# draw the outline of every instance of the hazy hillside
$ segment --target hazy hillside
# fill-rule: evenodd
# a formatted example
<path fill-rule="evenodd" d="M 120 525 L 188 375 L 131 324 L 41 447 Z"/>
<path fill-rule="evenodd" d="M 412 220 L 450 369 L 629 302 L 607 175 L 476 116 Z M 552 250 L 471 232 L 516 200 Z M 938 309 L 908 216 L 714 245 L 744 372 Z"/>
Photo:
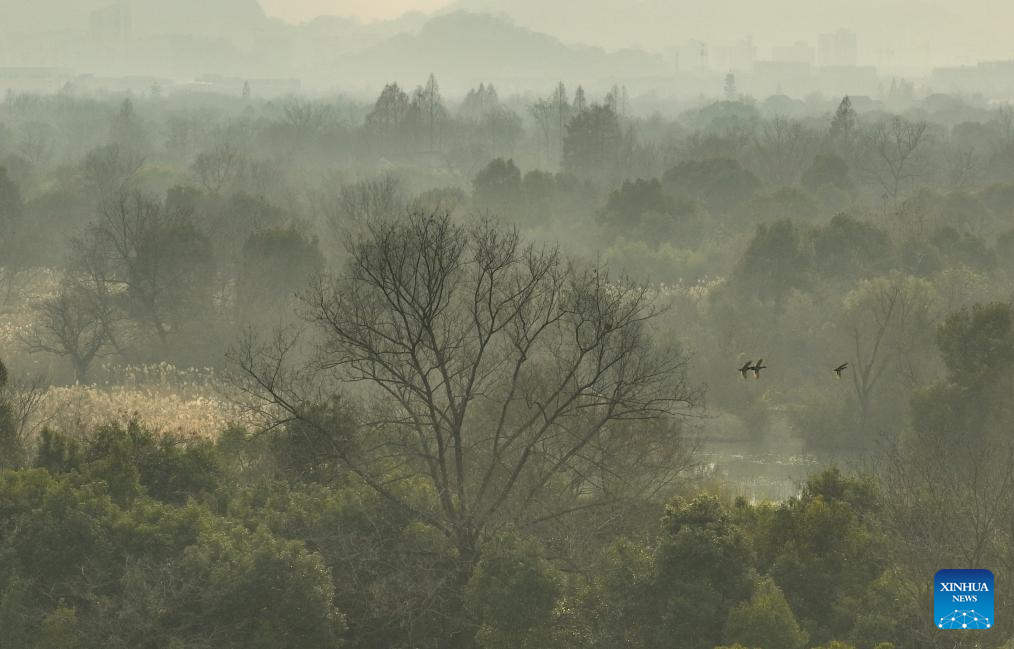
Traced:
<path fill-rule="evenodd" d="M 569 3 L 549 3 L 538 0 L 457 0 L 452 8 L 508 14 L 521 25 L 548 33 L 570 42 L 586 42 L 609 48 L 631 47 L 664 50 L 693 38 L 727 44 L 751 34 L 764 45 L 788 44 L 802 39 L 815 44 L 817 34 L 843 27 L 858 31 L 867 63 L 887 61 L 904 64 L 941 64 L 961 58 L 990 57 L 1005 58 L 1009 55 L 1006 22 L 975 23 L 961 19 L 964 12 L 977 10 L 996 16 L 1008 11 L 1009 4 L 992 0 L 976 0 L 958 5 L 940 0 L 863 0 L 847 3 L 774 0 L 761 3 L 743 3 L 732 0 L 716 0 L 706 3 L 674 2 L 666 0 L 590 0 L 582 2 L 579 10 Z"/>
<path fill-rule="evenodd" d="M 363 51 L 346 62 L 347 70 L 361 76 L 377 76 L 415 82 L 432 71 L 464 87 L 482 80 L 565 78 L 603 79 L 615 76 L 638 77 L 663 73 L 665 63 L 661 56 L 639 51 L 607 52 L 600 48 L 568 45 L 551 36 L 515 25 L 504 17 L 466 12 L 454 12 L 435 17 L 422 26 L 419 32 L 401 34 Z"/>

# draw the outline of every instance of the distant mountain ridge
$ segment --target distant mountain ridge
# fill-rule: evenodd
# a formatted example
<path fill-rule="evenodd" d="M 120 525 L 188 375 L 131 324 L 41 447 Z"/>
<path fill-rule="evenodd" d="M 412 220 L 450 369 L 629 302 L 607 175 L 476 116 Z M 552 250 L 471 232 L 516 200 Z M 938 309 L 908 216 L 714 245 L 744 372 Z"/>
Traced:
<path fill-rule="evenodd" d="M 665 73 L 665 59 L 659 55 L 636 50 L 609 52 L 596 47 L 566 45 L 557 38 L 519 26 L 502 16 L 461 11 L 455 11 L 434 16 L 415 33 L 402 33 L 354 55 L 346 64 L 346 70 L 360 70 L 366 74 L 383 78 L 418 79 L 432 72 L 466 83 L 493 79 L 570 78 L 579 77 L 593 71 L 600 79 L 615 76 L 651 76 Z"/>
<path fill-rule="evenodd" d="M 610 51 L 597 47 L 567 44 L 552 35 L 520 26 L 503 13 L 444 11 L 431 16 L 412 12 L 394 20 L 365 23 L 350 18 L 322 17 L 294 26 L 268 17 L 257 0 L 34 0 L 0 0 L 0 41 L 5 34 L 13 35 L 6 50 L 0 42 L 0 66 L 61 66 L 82 73 L 121 75 L 156 75 L 185 80 L 204 75 L 298 77 L 317 87 L 328 86 L 370 88 L 394 79 L 412 88 L 434 72 L 449 92 L 463 92 L 480 82 L 518 81 L 517 87 L 566 80 L 578 82 L 671 74 L 662 55 L 634 49 Z M 115 28 L 98 38 L 90 32 L 92 12 L 117 5 L 129 6 L 130 24 L 126 45 L 117 40 Z"/>
<path fill-rule="evenodd" d="M 862 60 L 866 63 L 952 65 L 957 61 L 973 62 L 979 58 L 1010 58 L 1014 53 L 1009 36 L 1009 26 L 1014 10 L 1008 0 L 855 0 L 846 3 L 827 0 L 713 0 L 704 3 L 691 0 L 583 0 L 579 3 L 550 0 L 456 0 L 448 9 L 509 14 L 517 24 L 554 35 L 567 42 L 586 42 L 614 49 L 633 45 L 653 51 L 667 51 L 694 38 L 716 45 L 727 45 L 751 35 L 761 46 L 761 57 L 766 56 L 767 46 L 791 44 L 801 39 L 815 46 L 818 34 L 844 27 L 857 32 Z"/>

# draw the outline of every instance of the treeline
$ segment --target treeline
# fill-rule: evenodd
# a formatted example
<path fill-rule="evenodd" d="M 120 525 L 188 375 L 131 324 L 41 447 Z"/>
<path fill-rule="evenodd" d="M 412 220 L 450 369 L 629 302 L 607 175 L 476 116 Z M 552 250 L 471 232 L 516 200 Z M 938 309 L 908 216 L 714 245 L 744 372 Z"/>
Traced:
<path fill-rule="evenodd" d="M 0 646 L 7 647 L 464 647 L 670 647 L 674 641 L 688 648 L 948 647 L 931 623 L 933 569 L 980 547 L 984 553 L 965 559 L 997 571 L 997 627 L 976 637 L 985 646 L 998 646 L 1006 637 L 1003 561 L 1009 560 L 1009 544 L 994 536 L 1009 524 L 1009 500 L 990 513 L 1004 516 L 975 538 L 976 508 L 987 505 L 994 492 L 985 483 L 949 483 L 957 493 L 934 497 L 939 483 L 883 483 L 830 470 L 811 477 L 799 497 L 780 504 L 752 504 L 705 495 L 673 497 L 663 509 L 648 505 L 641 524 L 618 532 L 607 520 L 596 532 L 574 531 L 578 538 L 533 534 L 505 523 L 483 534 L 475 557 L 462 558 L 453 540 L 432 524 L 406 515 L 402 508 L 349 474 L 327 475 L 294 429 L 254 435 L 238 428 L 219 432 L 215 440 L 180 439 L 132 425 L 108 426 L 78 437 L 45 431 L 27 467 L 0 473 L 3 533 L 0 537 Z M 424 480 L 392 486 L 398 496 L 437 511 L 439 497 Z M 584 543 L 578 563 L 560 545 Z M 950 481 L 963 478 L 958 468 L 937 475 Z M 459 578 L 463 560 L 471 563 L 465 580 Z M 936 458 L 933 470 L 951 462 Z"/>
<path fill-rule="evenodd" d="M 866 475 L 849 477 L 834 469 L 812 476 L 798 497 L 775 505 L 709 495 L 695 479 L 694 430 L 685 423 L 700 402 L 682 350 L 655 336 L 650 325 L 660 317 L 649 292 L 561 258 L 555 249 L 526 244 L 513 229 L 488 221 L 466 226 L 445 218 L 417 215 L 373 224 L 350 245 L 344 272 L 318 282 L 304 298 L 306 328 L 248 337 L 231 353 L 238 383 L 265 424 L 260 433 L 237 427 L 192 440 L 148 430 L 140 423 L 70 433 L 44 430 L 36 441 L 18 436 L 7 396 L 3 434 L 7 469 L 3 473 L 3 593 L 0 609 L 10 646 L 173 646 L 458 646 L 665 647 L 676 638 L 687 647 L 927 647 L 947 640 L 927 621 L 933 594 L 931 576 L 942 565 L 989 566 L 997 576 L 997 625 L 981 634 L 984 645 L 999 646 L 1010 631 L 1004 615 L 1014 491 L 1009 437 L 1014 353 L 1014 310 L 1009 303 L 982 304 L 950 313 L 933 335 L 943 378 L 913 392 L 907 423 Z M 888 309 L 912 310 L 891 296 Z"/>
<path fill-rule="evenodd" d="M 550 544 L 507 528 L 487 537 L 466 583 L 453 579 L 461 558 L 437 528 L 406 517 L 371 490 L 346 479 L 323 484 L 299 470 L 300 448 L 285 434 L 252 436 L 240 430 L 223 431 L 216 442 L 174 439 L 134 425 L 105 427 L 79 439 L 46 432 L 30 467 L 0 475 L 5 532 L 0 541 L 4 560 L 0 575 L 0 647 L 331 647 L 420 646 L 665 647 L 678 638 L 683 646 L 710 649 L 719 643 L 802 649 L 842 637 L 871 648 L 875 640 L 902 636 L 925 623 L 916 601 L 907 610 L 896 602 L 901 586 L 889 579 L 884 536 L 877 530 L 878 496 L 872 485 L 831 472 L 812 479 L 800 500 L 780 506 L 724 505 L 712 496 L 674 499 L 642 538 L 603 540 L 589 553 L 594 559 L 575 572 L 555 564 Z M 436 496 L 420 485 L 403 485 L 420 504 Z"/>
<path fill-rule="evenodd" d="M 642 116 L 621 87 L 598 100 L 559 85 L 545 97 L 502 97 L 485 84 L 453 106 L 432 77 L 412 93 L 388 84 L 372 106 L 349 100 L 145 97 L 107 99 L 10 95 L 0 109 L 0 255 L 4 360 L 0 433 L 0 647 L 121 646 L 664 647 L 830 648 L 936 647 L 946 638 L 928 624 L 934 572 L 941 567 L 986 567 L 1008 585 L 1014 491 L 1009 437 L 1014 351 L 1011 275 L 1014 111 L 935 96 L 902 116 L 843 101 L 729 98 L 670 115 Z M 256 424 L 185 439 L 138 422 L 83 430 L 34 430 L 27 418 L 35 393 L 18 380 L 42 366 L 54 381 L 91 381 L 97 361 L 227 368 Z M 819 472 L 787 503 L 755 504 L 730 498 L 698 461 L 705 411 L 747 452 L 785 443 L 861 473 Z M 1001 646 L 1010 633 L 1000 592 L 996 627 L 980 634 L 984 646 Z M 763 356 L 767 370 L 760 380 L 740 381 L 735 368 Z M 847 360 L 850 367 L 838 382 L 830 370 Z"/>

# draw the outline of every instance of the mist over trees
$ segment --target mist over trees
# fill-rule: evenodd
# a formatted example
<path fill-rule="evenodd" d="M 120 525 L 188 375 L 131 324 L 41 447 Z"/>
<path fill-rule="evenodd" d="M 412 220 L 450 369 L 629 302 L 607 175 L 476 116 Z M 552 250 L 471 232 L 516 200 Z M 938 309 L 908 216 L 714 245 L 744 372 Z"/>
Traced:
<path fill-rule="evenodd" d="M 1009 646 L 1014 495 L 1011 447 L 1014 245 L 1014 135 L 1010 107 L 962 97 L 913 99 L 907 107 L 859 97 L 750 98 L 730 79 L 698 102 L 663 108 L 619 84 L 605 90 L 563 80 L 519 94 L 483 79 L 459 94 L 429 71 L 410 84 L 377 78 L 372 97 L 294 95 L 265 100 L 240 83 L 231 94 L 8 94 L 0 113 L 0 647 L 445 647 L 855 649 L 952 647 L 953 639 L 929 625 L 933 573 L 944 567 L 990 568 L 996 575 L 996 624 L 971 636 L 982 647 Z"/>

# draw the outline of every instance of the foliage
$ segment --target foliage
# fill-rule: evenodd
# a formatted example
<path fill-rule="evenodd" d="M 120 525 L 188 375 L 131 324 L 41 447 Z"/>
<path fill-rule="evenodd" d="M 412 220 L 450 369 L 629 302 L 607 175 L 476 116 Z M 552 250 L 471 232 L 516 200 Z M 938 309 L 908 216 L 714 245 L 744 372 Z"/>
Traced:
<path fill-rule="evenodd" d="M 795 224 L 789 220 L 781 220 L 768 225 L 760 225 L 733 273 L 730 284 L 743 294 L 753 294 L 764 300 L 783 301 L 792 289 L 807 289 L 811 284 L 812 256 L 806 241 Z"/>
<path fill-rule="evenodd" d="M 561 594 L 562 579 L 550 563 L 546 561 L 538 544 L 532 541 L 505 535 L 486 543 L 476 567 L 466 588 L 466 597 L 479 625 L 477 636 L 481 645 L 488 648 L 538 646 L 549 627 L 555 605 Z"/>
<path fill-rule="evenodd" d="M 720 213 L 728 213 L 735 207 L 749 199 L 761 187 L 761 183 L 752 172 L 742 167 L 735 159 L 720 158 L 682 162 L 664 173 L 662 181 L 667 191 L 679 195 L 685 195 L 700 199 L 710 210 Z"/>
<path fill-rule="evenodd" d="M 253 233 L 243 245 L 237 287 L 237 317 L 244 325 L 276 321 L 278 312 L 286 312 L 298 294 L 324 269 L 325 262 L 316 239 L 308 237 L 293 226 L 286 229 L 268 229 Z"/>
<path fill-rule="evenodd" d="M 616 113 L 608 106 L 593 104 L 585 110 L 581 110 L 568 122 L 563 143 L 563 170 L 570 174 L 600 182 L 617 173 L 620 160 L 619 152 L 624 137 Z"/>
<path fill-rule="evenodd" d="M 789 605 L 778 586 L 769 577 L 759 580 L 754 587 L 754 591 L 749 600 L 734 607 L 730 613 L 724 628 L 723 635 L 727 642 L 733 642 L 737 645 L 752 647 L 783 647 L 787 649 L 803 649 L 808 635 L 800 629 Z"/>

